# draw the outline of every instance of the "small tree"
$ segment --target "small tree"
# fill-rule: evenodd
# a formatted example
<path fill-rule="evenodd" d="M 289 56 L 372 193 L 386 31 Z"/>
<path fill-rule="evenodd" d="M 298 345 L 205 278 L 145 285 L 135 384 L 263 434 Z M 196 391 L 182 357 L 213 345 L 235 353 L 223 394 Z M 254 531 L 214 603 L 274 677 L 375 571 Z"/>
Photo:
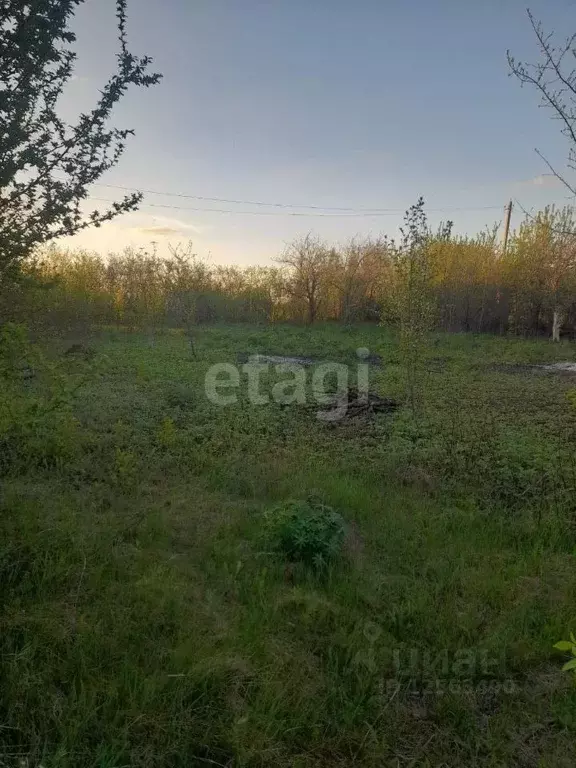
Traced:
<path fill-rule="evenodd" d="M 405 215 L 403 228 L 401 228 L 402 240 L 395 253 L 396 290 L 397 312 L 400 320 L 401 352 L 406 373 L 408 396 L 412 411 L 416 410 L 420 393 L 424 344 L 427 333 L 434 325 L 435 302 L 432 290 L 433 271 L 431 261 L 431 252 L 429 247 L 430 233 L 424 208 L 424 201 L 421 196 L 416 204 L 410 207 Z M 446 230 L 446 237 L 450 237 L 450 231 Z"/>
<path fill-rule="evenodd" d="M 544 320 L 548 323 L 552 316 L 552 341 L 560 341 L 560 332 L 566 316 L 573 303 L 576 290 L 576 238 L 570 232 L 576 231 L 573 208 L 557 209 L 550 205 L 534 216 L 527 216 L 517 232 L 512 237 L 509 250 L 503 259 L 504 273 L 509 285 L 513 300 L 513 320 L 517 329 L 537 332 Z"/>
<path fill-rule="evenodd" d="M 310 233 L 303 237 L 298 239 L 288 245 L 284 253 L 279 259 L 280 263 L 290 268 L 290 273 L 287 288 L 288 293 L 299 302 L 303 302 L 306 308 L 306 318 L 309 325 L 313 324 L 317 318 L 321 303 L 321 296 L 329 253 L 327 246 L 316 237 Z"/>
<path fill-rule="evenodd" d="M 75 9 L 86 0 L 0 0 L 0 285 L 28 257 L 36 246 L 61 236 L 72 235 L 89 226 L 96 226 L 136 207 L 143 197 L 140 193 L 130 194 L 103 210 L 93 210 L 87 217 L 82 214 L 81 205 L 88 195 L 88 187 L 119 161 L 132 130 L 110 127 L 108 123 L 114 107 L 131 85 L 148 87 L 157 83 L 161 75 L 149 73 L 150 57 L 136 57 L 128 49 L 126 32 L 127 0 L 115 0 L 119 42 L 116 72 L 105 84 L 93 109 L 80 115 L 77 124 L 68 124 L 58 116 L 58 102 L 73 73 L 77 54 L 70 48 L 76 38 L 69 28 Z"/>
<path fill-rule="evenodd" d="M 339 248 L 330 250 L 330 285 L 333 290 L 335 307 L 333 314 L 346 324 L 359 319 L 379 319 L 380 315 L 377 295 L 381 282 L 389 277 L 390 255 L 391 246 L 385 235 L 374 239 L 369 237 L 362 239 L 354 237 Z"/>

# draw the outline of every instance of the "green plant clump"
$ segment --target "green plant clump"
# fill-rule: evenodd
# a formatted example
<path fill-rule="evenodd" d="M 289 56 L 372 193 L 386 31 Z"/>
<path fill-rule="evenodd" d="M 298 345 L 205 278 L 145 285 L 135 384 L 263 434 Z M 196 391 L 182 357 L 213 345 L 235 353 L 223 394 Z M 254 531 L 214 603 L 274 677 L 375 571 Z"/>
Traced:
<path fill-rule="evenodd" d="M 316 568 L 322 568 L 338 555 L 343 543 L 345 531 L 345 522 L 340 514 L 317 498 L 311 497 L 303 501 L 291 500 L 275 507 L 265 513 L 265 529 L 268 540 L 272 542 L 275 550 L 282 553 L 292 562 L 301 561 Z"/>
<path fill-rule="evenodd" d="M 573 657 L 563 665 L 562 670 L 564 672 L 571 672 L 576 682 L 576 638 L 573 633 L 570 633 L 570 640 L 566 641 L 560 641 L 553 646 L 557 650 L 570 652 Z"/>

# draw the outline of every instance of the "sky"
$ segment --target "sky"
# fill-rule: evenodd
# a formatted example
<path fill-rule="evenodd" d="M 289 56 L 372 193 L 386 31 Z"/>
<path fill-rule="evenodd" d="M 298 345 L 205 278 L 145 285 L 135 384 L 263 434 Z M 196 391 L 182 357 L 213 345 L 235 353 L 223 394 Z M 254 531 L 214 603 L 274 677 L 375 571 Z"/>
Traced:
<path fill-rule="evenodd" d="M 397 234 L 404 210 L 423 195 L 431 224 L 452 218 L 457 232 L 473 233 L 502 220 L 504 204 L 512 197 L 528 210 L 567 202 L 565 189 L 549 174 L 535 147 L 562 169 L 568 150 L 558 122 L 538 106 L 538 95 L 509 75 L 506 52 L 533 63 L 539 57 L 524 0 L 264 0 L 129 0 L 128 37 L 133 53 L 151 55 L 163 78 L 158 87 L 132 90 L 114 113 L 114 125 L 136 130 L 121 161 L 91 191 L 90 209 L 123 196 L 118 186 L 171 194 L 146 194 L 140 210 L 62 242 L 104 252 L 157 244 L 159 251 L 192 240 L 195 252 L 217 264 L 271 264 L 287 242 L 312 230 L 333 244 L 357 235 Z M 93 104 L 99 88 L 114 69 L 116 47 L 114 0 L 87 0 L 76 12 L 78 64 L 62 105 L 63 116 L 70 119 Z M 531 0 L 533 14 L 562 37 L 576 29 L 576 0 Z M 383 216 L 354 215 L 331 208 L 387 209 Z M 513 226 L 524 217 L 515 204 Z M 254 205 L 251 201 L 297 206 Z"/>

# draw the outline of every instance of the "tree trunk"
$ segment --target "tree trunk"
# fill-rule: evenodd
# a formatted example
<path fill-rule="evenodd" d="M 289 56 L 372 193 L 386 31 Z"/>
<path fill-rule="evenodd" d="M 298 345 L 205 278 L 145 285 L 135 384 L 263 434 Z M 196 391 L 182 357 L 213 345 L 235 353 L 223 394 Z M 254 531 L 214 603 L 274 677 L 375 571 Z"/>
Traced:
<path fill-rule="evenodd" d="M 553 318 L 552 341 L 555 342 L 560 342 L 560 333 L 562 326 L 564 322 L 564 315 L 562 311 L 558 306 L 554 310 Z"/>
<path fill-rule="evenodd" d="M 314 323 L 316 316 L 316 305 L 314 299 L 310 298 L 308 302 L 308 324 L 311 325 Z"/>

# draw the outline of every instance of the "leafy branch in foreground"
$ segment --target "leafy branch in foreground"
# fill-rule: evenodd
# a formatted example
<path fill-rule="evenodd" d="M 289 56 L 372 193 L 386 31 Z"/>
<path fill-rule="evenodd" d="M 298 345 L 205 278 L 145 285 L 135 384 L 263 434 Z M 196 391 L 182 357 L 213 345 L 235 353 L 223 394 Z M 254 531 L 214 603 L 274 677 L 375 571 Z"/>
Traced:
<path fill-rule="evenodd" d="M 116 0 L 118 37 L 117 70 L 104 85 L 93 109 L 80 115 L 76 124 L 69 124 L 59 117 L 57 107 L 66 86 L 72 77 L 77 56 L 71 47 L 77 36 L 69 29 L 75 10 L 86 0 L 0 0 L 0 277 L 15 270 L 36 246 L 58 237 L 74 234 L 92 225 L 98 226 L 122 213 L 135 209 L 143 196 L 138 193 L 130 194 L 103 210 L 94 210 L 86 217 L 82 211 L 82 203 L 87 198 L 89 185 L 118 163 L 132 130 L 110 127 L 108 123 L 114 108 L 131 85 L 149 87 L 159 82 L 161 75 L 149 72 L 151 57 L 137 57 L 129 51 L 127 40 L 127 0 Z"/>
<path fill-rule="evenodd" d="M 562 666 L 562 671 L 567 672 L 572 672 L 576 678 L 576 638 L 573 633 L 570 633 L 570 640 L 566 641 L 560 641 L 553 646 L 557 650 L 570 652 L 572 655 L 571 659 Z"/>

